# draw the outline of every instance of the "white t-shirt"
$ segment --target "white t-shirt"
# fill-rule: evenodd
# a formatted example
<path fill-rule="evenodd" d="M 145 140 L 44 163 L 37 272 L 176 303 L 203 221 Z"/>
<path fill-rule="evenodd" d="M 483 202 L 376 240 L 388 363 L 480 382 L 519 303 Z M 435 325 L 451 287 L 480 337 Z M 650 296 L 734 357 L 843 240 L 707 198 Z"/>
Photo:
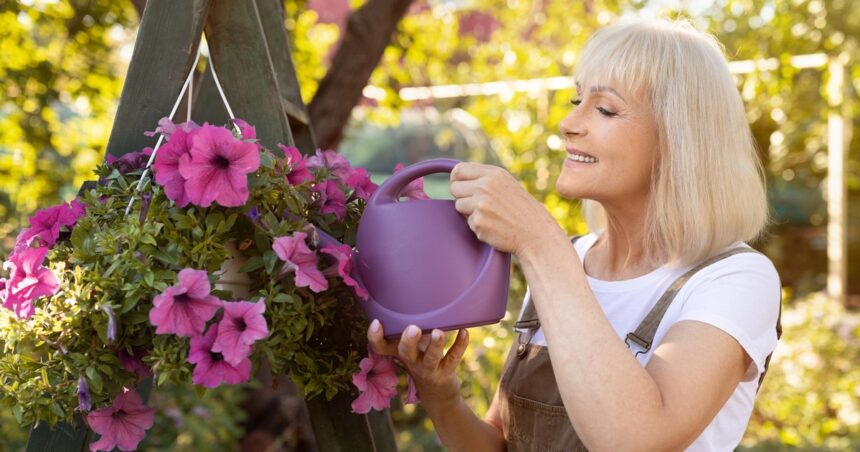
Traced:
<path fill-rule="evenodd" d="M 753 361 L 741 382 L 713 420 L 686 451 L 731 451 L 740 443 L 751 415 L 760 375 L 764 370 L 765 359 L 775 348 L 777 341 L 775 328 L 780 308 L 781 292 L 778 274 L 768 258 L 758 253 L 741 253 L 722 260 L 702 269 L 687 281 L 666 312 L 656 332 L 651 351 L 638 355 L 639 362 L 645 366 L 671 326 L 682 320 L 696 320 L 715 326 L 735 338 Z M 636 278 L 620 281 L 605 281 L 587 277 L 588 282 L 600 306 L 622 341 L 629 332 L 633 332 L 673 281 L 693 266 L 671 268 L 663 267 Z M 581 260 L 597 239 L 597 234 L 588 234 L 574 243 L 577 253 Z M 533 345 L 547 345 L 542 330 L 538 330 L 532 340 Z M 642 350 L 631 342 L 631 353 Z M 739 242 L 728 249 L 749 245 Z"/>

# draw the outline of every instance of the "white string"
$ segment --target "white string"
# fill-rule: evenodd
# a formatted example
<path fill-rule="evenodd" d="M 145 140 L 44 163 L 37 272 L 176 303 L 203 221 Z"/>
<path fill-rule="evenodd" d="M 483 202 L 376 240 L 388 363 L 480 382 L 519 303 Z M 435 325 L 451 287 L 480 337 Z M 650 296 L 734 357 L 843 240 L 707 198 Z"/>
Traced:
<path fill-rule="evenodd" d="M 226 97 L 215 70 L 206 40 L 201 39 L 195 59 L 188 76 L 185 81 L 181 89 L 178 97 L 170 113 L 169 118 L 171 122 L 187 89 L 188 91 L 187 114 L 187 121 L 191 121 L 191 111 L 193 91 L 193 77 L 199 60 L 201 55 L 204 51 L 204 45 L 207 58 L 207 63 L 219 94 L 231 120 L 232 125 L 237 134 L 241 135 L 241 130 L 234 120 L 235 115 Z M 125 216 L 129 214 L 133 205 L 136 193 L 139 192 L 145 178 L 148 176 L 149 170 L 156 157 L 157 152 L 165 138 L 165 134 L 162 132 L 159 137 L 142 174 L 136 185 L 133 193 L 125 212 Z"/>
<path fill-rule="evenodd" d="M 160 133 L 159 137 L 142 174 L 135 187 L 128 205 L 125 212 L 125 216 L 129 214 L 132 208 L 135 197 L 134 195 L 140 190 L 144 180 L 148 175 L 149 169 L 155 159 L 157 152 L 164 140 L 164 133 Z M 195 59 L 188 76 L 185 81 L 181 89 L 177 99 L 173 106 L 169 115 L 169 119 L 172 120 L 184 95 L 186 90 L 190 85 L 200 57 L 200 47 L 198 47 L 198 51 L 196 54 Z M 190 110 L 190 101 L 189 103 L 189 112 Z"/>
<path fill-rule="evenodd" d="M 208 42 L 205 42 L 207 56 L 208 56 L 207 66 L 208 66 L 213 77 L 214 82 L 223 103 L 227 110 L 229 116 L 231 120 L 236 118 L 235 114 L 230 106 L 215 70 L 214 66 L 208 46 Z M 241 132 L 237 125 L 233 121 L 233 126 L 236 131 L 241 134 Z"/>
<path fill-rule="evenodd" d="M 191 113 L 193 102 L 192 103 L 193 97 L 193 78 L 194 80 L 193 74 L 196 67 L 196 60 L 195 64 L 192 68 L 191 75 L 188 80 L 188 95 L 186 105 L 187 106 L 186 111 L 186 122 L 191 122 Z M 198 50 L 198 59 L 200 53 Z"/>

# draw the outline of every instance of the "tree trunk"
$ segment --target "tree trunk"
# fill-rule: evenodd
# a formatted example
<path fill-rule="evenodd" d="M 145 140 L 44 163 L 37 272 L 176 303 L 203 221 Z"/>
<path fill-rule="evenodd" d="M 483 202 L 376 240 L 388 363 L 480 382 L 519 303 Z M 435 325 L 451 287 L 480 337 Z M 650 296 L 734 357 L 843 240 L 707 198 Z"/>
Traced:
<path fill-rule="evenodd" d="M 361 98 L 362 92 L 385 50 L 397 25 L 414 0 L 369 0 L 363 6 L 351 14 L 347 23 L 345 35 L 329 68 L 309 106 L 310 115 L 319 147 L 323 149 L 336 149 L 342 138 L 343 132 L 352 110 Z"/>

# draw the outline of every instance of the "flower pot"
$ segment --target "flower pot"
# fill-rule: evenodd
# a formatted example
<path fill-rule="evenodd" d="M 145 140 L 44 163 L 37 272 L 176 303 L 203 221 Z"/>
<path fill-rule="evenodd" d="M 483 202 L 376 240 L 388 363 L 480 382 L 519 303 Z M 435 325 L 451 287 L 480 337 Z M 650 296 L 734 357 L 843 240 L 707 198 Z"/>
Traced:
<path fill-rule="evenodd" d="M 224 244 L 229 253 L 228 259 L 224 261 L 219 272 L 220 276 L 215 284 L 215 289 L 230 291 L 233 299 L 249 300 L 251 293 L 250 287 L 251 281 L 248 275 L 240 270 L 247 259 L 243 256 L 241 252 L 237 247 L 235 241 L 231 240 Z"/>

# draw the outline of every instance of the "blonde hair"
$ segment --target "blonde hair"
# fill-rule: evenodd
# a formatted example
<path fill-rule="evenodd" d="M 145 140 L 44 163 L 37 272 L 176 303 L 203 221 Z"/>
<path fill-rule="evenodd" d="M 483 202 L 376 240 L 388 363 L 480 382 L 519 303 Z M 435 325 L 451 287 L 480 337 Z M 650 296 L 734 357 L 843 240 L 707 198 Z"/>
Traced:
<path fill-rule="evenodd" d="M 700 261 L 739 241 L 750 241 L 756 239 L 769 221 L 764 175 L 740 96 L 719 42 L 712 35 L 698 31 L 686 22 L 635 21 L 620 23 L 601 29 L 588 41 L 578 62 L 575 77 L 578 82 L 586 80 L 618 83 L 631 92 L 643 92 L 653 111 L 658 133 L 658 157 L 652 172 L 650 204 L 645 225 L 645 247 L 648 259 L 655 264 L 685 265 Z M 590 229 L 598 232 L 605 227 L 605 213 L 597 202 L 585 201 L 585 210 Z"/>

